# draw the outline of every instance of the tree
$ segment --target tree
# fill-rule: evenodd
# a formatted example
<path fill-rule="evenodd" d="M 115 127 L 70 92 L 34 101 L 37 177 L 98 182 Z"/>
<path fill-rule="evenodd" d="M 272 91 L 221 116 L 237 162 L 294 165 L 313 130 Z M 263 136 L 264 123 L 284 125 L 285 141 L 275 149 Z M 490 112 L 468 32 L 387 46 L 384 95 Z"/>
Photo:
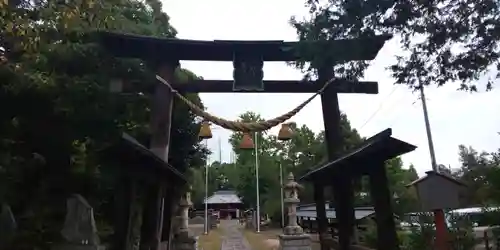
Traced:
<path fill-rule="evenodd" d="M 88 32 L 97 29 L 103 29 L 166 37 L 175 37 L 175 31 L 168 22 L 168 16 L 161 11 L 161 3 L 156 0 L 144 2 L 132 0 L 120 1 L 68 1 L 64 3 L 51 1 L 16 1 L 0 1 L 0 22 L 7 28 L 0 30 L 0 47 L 2 51 L 0 63 L 0 184 L 0 203 L 5 202 L 12 206 L 20 228 L 14 249 L 47 248 L 47 244 L 57 239 L 64 217 L 66 198 L 72 193 L 79 193 L 86 197 L 95 210 L 100 232 L 104 233 L 104 241 L 109 232 L 106 227 L 112 217 L 111 206 L 114 176 L 113 167 L 101 160 L 99 153 L 112 144 L 123 130 L 144 142 L 149 133 L 149 104 L 147 96 L 117 96 L 108 92 L 108 83 L 115 77 L 124 77 L 131 82 L 139 82 L 146 85 L 156 84 L 154 73 L 140 60 L 114 58 L 88 37 Z M 186 106 L 175 100 L 173 123 L 172 138 L 170 163 L 183 172 L 190 166 L 198 167 L 203 160 L 205 151 L 198 143 L 197 133 L 198 127 Z M 197 95 L 191 95 L 189 99 L 201 105 Z M 180 75 L 194 75 L 181 69 Z"/>
<path fill-rule="evenodd" d="M 442 164 L 438 164 L 437 166 L 438 172 L 444 174 L 449 175 L 451 176 L 452 174 L 451 169 Z"/>
<path fill-rule="evenodd" d="M 405 170 L 403 167 L 403 163 L 400 157 L 394 158 L 386 162 L 386 168 L 391 190 L 394 198 L 393 201 L 395 213 L 401 215 L 408 212 L 414 212 L 418 207 L 417 199 L 416 194 L 413 189 L 407 187 L 408 184 L 412 182 L 415 178 L 414 172 L 410 168 Z M 416 177 L 418 178 L 418 174 Z"/>
<path fill-rule="evenodd" d="M 408 169 L 408 179 L 411 183 L 412 182 L 418 179 L 419 177 L 414 165 L 412 164 L 411 163 Z"/>
<path fill-rule="evenodd" d="M 500 183 L 500 179 L 498 179 L 499 167 L 498 169 L 497 153 L 492 153 L 482 152 L 480 153 L 471 147 L 467 147 L 463 145 L 459 145 L 459 159 L 461 166 L 454 171 L 454 175 L 467 185 L 467 202 L 471 205 L 481 205 L 491 203 L 498 203 L 499 201 L 496 195 L 500 189 L 498 189 Z"/>
<path fill-rule="evenodd" d="M 235 185 L 240 194 L 243 198 L 243 201 L 251 207 L 256 206 L 256 201 L 257 197 L 256 190 L 257 186 L 255 176 L 255 150 L 250 150 L 240 149 L 239 145 L 244 134 L 238 132 L 233 134 L 230 138 L 229 141 L 232 146 L 237 158 L 235 164 L 239 171 L 238 180 L 239 178 L 238 185 Z M 269 196 L 270 190 L 275 190 L 279 198 L 279 183 L 278 158 L 271 154 L 272 149 L 273 151 L 272 145 L 265 133 L 257 133 L 257 143 L 254 143 L 259 151 L 259 185 L 260 199 L 260 204 L 263 205 L 272 197 Z M 240 115 L 240 120 L 246 122 L 254 122 L 263 120 L 260 115 L 250 112 Z"/>
<path fill-rule="evenodd" d="M 398 54 L 397 61 L 390 69 L 397 84 L 406 84 L 413 88 L 417 88 L 422 84 L 426 85 L 433 84 L 440 86 L 450 82 L 455 82 L 459 84 L 459 89 L 473 91 L 477 90 L 477 80 L 484 76 L 489 80 L 485 85 L 487 90 L 491 88 L 494 80 L 498 79 L 500 70 L 499 51 L 500 31 L 500 2 L 493 0 L 460 0 L 448 1 L 444 0 L 430 1 L 391 1 L 375 0 L 371 1 L 331 0 L 326 1 L 312 0 L 307 0 L 305 4 L 309 9 L 310 17 L 304 20 L 291 19 L 291 23 L 296 29 L 300 40 L 323 40 L 361 37 L 384 33 L 393 33 L 399 41 L 403 53 Z M 336 75 L 348 77 L 361 77 L 369 62 L 345 62 L 335 66 Z M 310 74 L 322 62 L 322 58 L 317 58 L 316 63 L 312 63 L 308 69 Z M 300 63 L 296 66 L 304 68 L 305 63 Z M 312 53 L 312 48 L 305 53 Z"/>

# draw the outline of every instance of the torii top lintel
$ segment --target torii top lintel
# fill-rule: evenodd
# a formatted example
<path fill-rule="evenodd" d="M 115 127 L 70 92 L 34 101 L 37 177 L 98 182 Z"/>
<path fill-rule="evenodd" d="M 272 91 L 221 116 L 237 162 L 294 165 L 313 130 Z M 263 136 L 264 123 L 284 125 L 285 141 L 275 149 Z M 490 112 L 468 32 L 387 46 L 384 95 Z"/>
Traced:
<path fill-rule="evenodd" d="M 344 39 L 325 41 L 291 42 L 277 41 L 239 41 L 220 40 L 208 41 L 152 37 L 101 31 L 98 33 L 101 43 L 111 52 L 116 56 L 148 59 L 159 56 L 174 60 L 215 61 L 233 61 L 234 54 L 242 52 L 247 53 L 258 54 L 262 57 L 263 61 L 294 61 L 299 59 L 297 45 L 306 43 L 314 47 L 323 48 L 331 53 L 333 61 L 371 60 L 375 58 L 378 52 L 382 47 L 386 41 L 392 37 L 391 35 L 383 35 L 350 39 Z M 302 58 L 303 60 L 310 61 L 312 58 Z"/>
<path fill-rule="evenodd" d="M 171 83 L 175 89 L 182 92 L 256 92 L 279 93 L 315 93 L 326 83 L 322 81 L 263 81 L 263 61 L 294 61 L 298 60 L 313 61 L 313 53 L 302 53 L 304 49 L 308 50 L 312 48 L 317 53 L 328 54 L 332 58 L 321 58 L 334 64 L 336 63 L 359 60 L 373 60 L 386 41 L 393 36 L 383 35 L 350 39 L 344 39 L 325 41 L 302 41 L 298 42 L 270 41 L 225 41 L 219 40 L 207 41 L 152 37 L 100 31 L 96 33 L 100 43 L 110 52 L 118 57 L 139 58 L 148 61 L 159 63 L 171 63 L 175 65 L 182 60 L 205 61 L 232 61 L 234 68 L 232 81 L 222 80 L 190 80 L 188 84 Z M 378 94 L 378 84 L 374 82 L 361 82 L 343 79 L 337 79 L 327 88 L 334 88 L 336 93 L 355 93 Z"/>

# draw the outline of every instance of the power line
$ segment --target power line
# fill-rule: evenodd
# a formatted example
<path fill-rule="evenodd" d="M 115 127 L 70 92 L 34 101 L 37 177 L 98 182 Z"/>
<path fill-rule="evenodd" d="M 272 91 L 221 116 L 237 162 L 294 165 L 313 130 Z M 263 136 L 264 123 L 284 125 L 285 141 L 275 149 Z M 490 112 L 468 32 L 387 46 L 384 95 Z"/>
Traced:
<path fill-rule="evenodd" d="M 402 110 L 403 112 L 406 108 L 406 105 L 402 105 L 400 109 L 399 109 L 397 114 L 393 120 L 388 124 L 390 124 L 389 127 L 391 127 L 401 118 L 403 113 Z M 416 100 L 411 103 L 411 107 L 415 107 L 414 106 L 420 99 L 421 98 L 417 98 Z"/>
<path fill-rule="evenodd" d="M 388 124 L 390 124 L 389 127 L 393 126 L 402 116 L 402 111 L 405 110 L 405 106 L 400 106 L 400 109 L 399 109 L 397 114 L 393 120 Z M 411 107 L 413 108 L 418 102 L 422 100 L 422 98 L 419 94 L 416 99 L 411 103 Z M 425 97 L 425 100 L 429 101 L 430 99 L 431 98 Z M 400 99 L 402 100 L 405 99 L 404 97 Z M 499 133 L 500 135 L 500 132 Z"/>
<path fill-rule="evenodd" d="M 395 91 L 396 90 L 398 85 L 394 85 L 393 89 L 391 91 L 382 101 L 379 105 L 378 107 L 375 111 L 365 122 L 360 128 L 359 130 L 362 130 L 377 114 L 382 108 L 383 106 L 386 102 L 391 96 Z"/>

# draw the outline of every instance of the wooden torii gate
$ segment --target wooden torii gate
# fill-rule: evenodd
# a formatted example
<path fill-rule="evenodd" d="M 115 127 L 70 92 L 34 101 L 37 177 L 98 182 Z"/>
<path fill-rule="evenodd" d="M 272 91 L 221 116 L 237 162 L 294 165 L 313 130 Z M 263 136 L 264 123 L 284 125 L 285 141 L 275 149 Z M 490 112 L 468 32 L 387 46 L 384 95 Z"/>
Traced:
<path fill-rule="evenodd" d="M 151 123 L 151 150 L 164 160 L 168 162 L 173 96 L 172 88 L 181 93 L 227 93 L 231 92 L 258 93 L 316 93 L 334 76 L 333 67 L 336 63 L 360 60 L 373 60 L 385 42 L 392 36 L 386 35 L 347 39 L 324 41 L 290 42 L 276 41 L 204 41 L 149 37 L 108 32 L 99 32 L 100 43 L 116 57 L 139 58 L 151 64 L 159 76 L 168 82 L 170 86 L 158 83 L 154 89 Z M 378 94 L 378 82 L 361 82 L 335 78 L 321 94 L 321 98 L 327 146 L 328 158 L 331 162 L 338 157 L 342 144 L 340 132 L 340 113 L 338 101 L 338 93 L 347 93 Z M 318 68 L 318 81 L 263 81 L 263 65 L 265 61 L 294 61 L 299 60 L 312 61 L 316 56 L 300 54 L 303 45 L 313 48 L 323 54 L 328 53 L 330 57 L 324 59 L 325 63 Z M 161 241 L 168 241 L 170 237 L 171 210 L 167 209 L 162 210 L 157 207 L 161 199 L 165 199 L 165 208 L 174 201 L 162 192 L 162 186 L 151 189 L 151 197 L 158 197 L 150 201 L 148 211 L 157 211 L 149 215 L 147 226 L 143 232 L 147 238 L 142 243 L 155 250 Z M 234 66 L 234 80 L 195 80 L 187 82 L 179 82 L 174 73 L 179 66 L 181 60 L 208 61 L 232 61 Z M 317 204 L 324 203 L 324 188 L 317 186 L 315 190 L 315 199 Z M 318 218 L 320 231 L 323 236 L 327 229 L 327 218 L 322 216 Z M 164 212 L 163 231 L 160 225 L 161 211 Z M 136 91 L 146 91 L 137 88 Z"/>

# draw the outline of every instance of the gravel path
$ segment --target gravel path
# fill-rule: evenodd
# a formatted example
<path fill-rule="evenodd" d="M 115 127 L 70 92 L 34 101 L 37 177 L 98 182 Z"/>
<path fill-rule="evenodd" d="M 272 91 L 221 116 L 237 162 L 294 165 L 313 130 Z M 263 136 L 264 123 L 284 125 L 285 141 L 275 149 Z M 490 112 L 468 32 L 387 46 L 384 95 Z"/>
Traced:
<path fill-rule="evenodd" d="M 251 250 L 248 242 L 240 230 L 241 226 L 238 222 L 238 220 L 221 220 L 220 225 L 224 235 L 222 242 L 221 250 Z"/>

